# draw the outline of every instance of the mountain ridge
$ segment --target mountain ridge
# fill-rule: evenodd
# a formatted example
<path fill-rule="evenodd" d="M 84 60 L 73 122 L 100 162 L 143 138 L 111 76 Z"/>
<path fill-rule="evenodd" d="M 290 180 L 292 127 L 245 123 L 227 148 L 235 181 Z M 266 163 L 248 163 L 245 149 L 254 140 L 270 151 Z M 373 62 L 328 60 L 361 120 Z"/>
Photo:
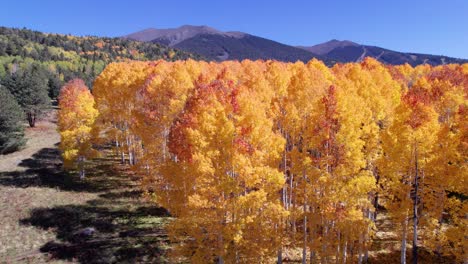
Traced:
<path fill-rule="evenodd" d="M 395 51 L 381 47 L 361 44 L 348 40 L 339 40 L 333 39 L 326 42 L 310 46 L 293 46 L 243 32 L 233 31 L 225 32 L 205 25 L 201 26 L 185 25 L 177 28 L 160 29 L 150 28 L 129 34 L 122 37 L 134 40 L 156 43 L 198 54 L 212 60 L 220 61 L 232 59 L 240 60 L 245 59 L 274 59 L 282 61 L 307 61 L 313 58 L 323 60 L 328 66 L 336 63 L 357 62 L 368 56 L 375 58 L 383 63 L 396 65 L 408 63 L 413 66 L 426 63 L 433 65 L 452 63 L 468 63 L 468 59 L 456 58 L 447 56 Z"/>
<path fill-rule="evenodd" d="M 273 59 L 292 62 L 299 61 L 308 61 L 313 58 L 324 60 L 327 59 L 318 55 L 302 49 L 250 34 L 236 31 L 230 31 L 226 32 L 207 26 L 197 26 L 185 25 L 177 28 L 161 29 L 148 28 L 122 37 L 125 38 L 140 41 L 151 42 L 160 44 L 201 55 L 212 60 L 221 61 L 231 59 L 239 60 L 246 59 L 250 59 L 254 60 L 259 59 Z"/>
<path fill-rule="evenodd" d="M 177 28 L 159 29 L 153 28 L 149 28 L 124 36 L 124 38 L 147 42 L 155 42 L 152 40 L 159 39 L 166 39 L 171 40 L 168 44 L 168 46 L 173 46 L 187 39 L 195 36 L 201 34 L 209 34 L 229 36 L 236 37 L 242 37 L 246 33 L 238 32 L 224 32 L 208 26 L 203 25 L 201 26 L 184 25 Z"/>

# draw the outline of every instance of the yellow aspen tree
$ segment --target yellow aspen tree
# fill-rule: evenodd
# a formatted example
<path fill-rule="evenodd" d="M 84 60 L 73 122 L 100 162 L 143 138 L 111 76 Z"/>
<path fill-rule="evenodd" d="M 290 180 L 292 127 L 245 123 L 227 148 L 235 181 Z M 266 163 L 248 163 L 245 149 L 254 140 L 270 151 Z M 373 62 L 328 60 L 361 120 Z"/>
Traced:
<path fill-rule="evenodd" d="M 381 143 L 381 135 L 389 126 L 392 122 L 393 114 L 394 110 L 400 101 L 401 87 L 399 83 L 392 79 L 392 76 L 386 67 L 376 60 L 371 58 L 365 58 L 362 63 L 356 64 L 337 65 L 333 69 L 337 77 L 337 82 L 347 94 L 355 94 L 362 104 L 360 111 L 361 115 L 360 118 L 361 126 L 359 129 L 361 133 L 361 139 L 365 144 L 363 148 L 364 156 L 366 163 L 365 169 L 374 176 L 377 186 L 379 185 L 380 176 L 376 163 L 382 154 Z M 377 189 L 369 194 L 371 205 L 363 208 L 363 212 L 368 218 L 374 222 L 376 221 L 379 193 L 383 191 Z M 367 262 L 370 237 L 372 233 L 372 226 L 369 225 L 366 232 L 363 233 L 364 253 L 361 261 Z"/>
<path fill-rule="evenodd" d="M 288 86 L 286 101 L 284 104 L 285 118 L 282 122 L 290 144 L 288 148 L 287 158 L 289 162 L 288 167 L 289 184 L 286 188 L 289 192 L 287 197 L 288 207 L 291 213 L 290 221 L 291 229 L 291 246 L 302 246 L 302 261 L 304 264 L 307 260 L 307 249 L 309 246 L 309 242 L 313 236 L 308 230 L 308 219 L 310 222 L 313 218 L 310 208 L 314 207 L 316 203 L 312 182 L 313 178 L 313 171 L 309 152 L 311 149 L 307 132 L 308 128 L 314 125 L 316 121 L 313 118 L 322 97 L 331 83 L 329 70 L 322 67 L 323 63 L 313 60 L 306 65 L 300 64 L 296 64 Z"/>
<path fill-rule="evenodd" d="M 120 63 L 112 63 L 99 75 L 94 84 L 93 89 L 96 99 L 96 104 L 98 109 L 101 114 L 96 126 L 101 129 L 101 133 L 113 137 L 108 137 L 110 141 L 113 141 L 123 164 L 127 161 L 131 165 L 137 164 L 137 153 L 141 153 L 141 139 L 135 135 L 136 122 L 135 113 L 139 106 L 137 103 L 139 90 L 145 83 L 150 71 L 149 63 L 145 62 L 122 62 Z"/>
<path fill-rule="evenodd" d="M 265 77 L 269 84 L 270 88 L 274 93 L 271 103 L 271 115 L 275 123 L 274 125 L 277 131 L 284 136 L 286 132 L 283 128 L 286 114 L 284 107 L 285 103 L 286 103 L 287 91 L 291 77 L 290 64 L 283 63 L 275 61 L 268 61 L 266 64 Z M 277 252 L 277 263 L 282 263 L 283 257 L 283 248 L 285 244 L 289 244 L 284 240 L 287 236 L 287 224 L 286 219 L 282 219 L 276 226 L 278 236 L 282 242 L 279 246 Z M 286 139 L 279 168 L 280 166 L 286 184 L 287 174 L 287 148 L 288 144 Z M 286 210 L 287 208 L 287 203 L 286 199 L 287 191 L 287 185 L 283 185 L 279 199 Z"/>
<path fill-rule="evenodd" d="M 418 243 L 418 231 L 424 200 L 421 190 L 427 182 L 426 177 L 429 165 L 434 157 L 434 148 L 440 126 L 438 122 L 438 116 L 428 100 L 427 91 L 421 87 L 422 83 L 414 86 L 404 96 L 402 103 L 396 108 L 395 120 L 383 137 L 383 143 L 384 155 L 381 161 L 382 172 L 385 176 L 384 184 L 387 191 L 390 212 L 402 225 L 401 262 L 406 264 L 406 243 L 409 232 L 408 221 L 412 220 L 413 263 L 417 263 Z"/>
<path fill-rule="evenodd" d="M 453 254 L 460 260 L 466 260 L 464 203 L 467 141 L 466 103 L 468 84 L 468 65 L 420 66 L 385 66 L 373 59 L 367 58 L 359 63 L 337 64 L 331 69 L 315 59 L 307 63 L 285 63 L 273 61 L 226 61 L 221 63 L 188 61 L 123 62 L 110 64 L 96 80 L 93 91 L 100 114 L 94 125 L 96 134 L 114 143 L 122 160 L 128 161 L 142 178 L 142 188 L 157 197 L 154 201 L 167 208 L 176 219 L 169 227 L 170 238 L 178 243 L 175 252 L 193 262 L 270 262 L 276 253 L 278 264 L 283 262 L 283 253 L 302 249 L 302 263 L 311 262 L 329 263 L 366 262 L 378 205 L 384 206 L 395 221 L 402 243 L 401 262 L 406 263 L 406 241 L 411 233 L 413 240 L 413 261 L 417 261 L 418 246 L 423 246 L 441 256 Z"/>
<path fill-rule="evenodd" d="M 200 263 L 216 261 L 220 263 L 229 262 L 246 262 L 266 260 L 277 247 L 280 242 L 274 235 L 274 225 L 284 212 L 275 196 L 283 184 L 282 175 L 275 166 L 283 144 L 282 137 L 274 134 L 272 129 L 273 123 L 261 117 L 265 111 L 261 109 L 253 109 L 252 100 L 254 91 L 247 91 L 235 86 L 232 80 L 220 79 L 208 85 L 197 86 L 194 96 L 188 101 L 183 114 L 171 129 L 170 147 L 174 162 L 181 169 L 177 170 L 179 181 L 173 180 L 168 188 L 176 194 L 186 197 L 175 204 L 171 203 L 170 207 L 182 206 L 183 210 L 175 208 L 171 211 L 176 213 L 177 219 L 172 226 L 171 238 L 181 241 L 179 250 L 193 262 Z M 191 239 L 184 238 L 187 234 Z M 260 233 L 264 236 L 253 235 Z"/>

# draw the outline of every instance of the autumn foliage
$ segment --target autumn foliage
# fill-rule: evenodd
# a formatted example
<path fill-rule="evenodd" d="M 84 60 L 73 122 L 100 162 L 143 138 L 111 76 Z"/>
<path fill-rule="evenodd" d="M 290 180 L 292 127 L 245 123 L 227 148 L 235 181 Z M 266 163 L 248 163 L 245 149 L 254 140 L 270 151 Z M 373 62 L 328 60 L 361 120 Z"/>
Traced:
<path fill-rule="evenodd" d="M 93 96 L 82 80 L 78 79 L 74 79 L 65 84 L 60 93 L 59 100 L 59 105 L 60 109 L 58 119 L 58 125 L 61 138 L 60 149 L 61 149 L 65 167 L 77 167 L 81 178 L 85 178 L 85 167 L 86 159 L 95 156 L 95 150 L 93 150 L 91 140 L 91 131 L 98 112 L 94 106 L 94 100 Z"/>
<path fill-rule="evenodd" d="M 92 124 L 96 141 L 111 143 L 122 162 L 130 164 L 141 177 L 141 187 L 156 202 L 166 208 L 175 218 L 168 227 L 170 237 L 175 243 L 174 258 L 195 263 L 255 263 L 282 262 L 286 251 L 301 250 L 304 263 L 366 263 L 376 230 L 377 208 L 386 208 L 401 243 L 401 261 L 405 263 L 407 239 L 413 243 L 413 256 L 420 246 L 435 254 L 452 256 L 459 261 L 466 261 L 466 163 L 468 140 L 467 113 L 468 65 L 420 66 L 386 66 L 373 59 L 367 58 L 359 63 L 338 64 L 329 69 L 320 61 L 289 63 L 273 61 L 227 61 L 222 63 L 187 61 L 124 62 L 110 64 L 95 81 L 93 92 L 99 117 L 94 109 L 91 95 L 77 80 L 66 85 L 60 99 L 62 109 L 60 122 L 65 160 L 74 160 L 89 149 L 88 141 Z"/>

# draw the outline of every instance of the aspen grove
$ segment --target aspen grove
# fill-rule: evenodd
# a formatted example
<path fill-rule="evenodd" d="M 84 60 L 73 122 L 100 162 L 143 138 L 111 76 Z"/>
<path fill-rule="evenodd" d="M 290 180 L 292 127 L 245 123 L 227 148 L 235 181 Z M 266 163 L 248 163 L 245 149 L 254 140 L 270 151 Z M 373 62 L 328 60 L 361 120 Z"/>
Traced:
<path fill-rule="evenodd" d="M 146 62 L 130 61 L 109 64 L 96 80 L 91 94 L 83 89 L 84 83 L 74 81 L 67 85 L 60 96 L 60 125 L 64 158 L 78 165 L 83 178 L 86 159 L 94 145 L 111 144 L 120 162 L 129 164 L 141 178 L 141 189 L 158 204 L 167 209 L 175 219 L 167 226 L 169 237 L 174 243 L 173 256 L 176 260 L 197 263 L 282 263 L 285 252 L 292 250 L 301 251 L 303 263 L 366 263 L 376 230 L 377 213 L 385 210 L 401 243 L 401 263 L 406 263 L 407 256 L 416 262 L 419 247 L 441 256 L 451 256 L 459 262 L 468 262 L 466 243 L 467 229 L 467 174 L 468 126 L 467 117 L 468 65 L 418 66 L 389 66 L 367 57 L 360 63 L 337 64 L 330 68 L 319 61 L 288 63 L 273 61 L 243 61 L 207 62 L 190 60 L 172 62 L 162 61 Z"/>

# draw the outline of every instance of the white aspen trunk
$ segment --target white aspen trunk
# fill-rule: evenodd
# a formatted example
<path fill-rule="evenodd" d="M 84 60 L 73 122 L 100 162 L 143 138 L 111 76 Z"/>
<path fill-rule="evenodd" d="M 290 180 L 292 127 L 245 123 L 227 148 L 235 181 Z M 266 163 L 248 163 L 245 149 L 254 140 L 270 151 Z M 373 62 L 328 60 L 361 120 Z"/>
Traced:
<path fill-rule="evenodd" d="M 307 262 L 307 217 L 308 216 L 304 215 L 304 220 L 303 237 L 303 243 L 302 260 L 302 264 L 306 264 Z M 306 207 L 304 204 L 304 214 L 305 212 Z"/>
<path fill-rule="evenodd" d="M 293 202 L 293 190 L 294 186 L 293 184 L 294 178 L 294 174 L 291 173 L 290 187 L 289 206 L 290 210 L 296 211 L 295 210 L 295 205 Z M 292 237 L 295 238 L 296 236 L 296 221 L 294 213 L 291 219 Z"/>
<path fill-rule="evenodd" d="M 115 137 L 115 145 L 116 149 L 115 147 L 116 155 L 119 155 L 119 145 L 120 147 L 117 135 Z"/>
<path fill-rule="evenodd" d="M 414 189 L 413 210 L 413 241 L 412 256 L 413 264 L 417 264 L 418 260 L 418 245 L 417 247 L 418 240 L 417 236 L 418 236 L 418 203 L 418 194 L 419 184 L 418 179 L 419 175 L 418 156 L 418 151 L 417 146 L 416 144 L 415 151 L 415 168 Z"/>
<path fill-rule="evenodd" d="M 302 263 L 305 264 L 307 263 L 307 202 L 308 204 L 306 185 L 303 186 L 304 193 L 303 191 L 304 196 L 303 209 L 304 214 L 303 233 L 303 242 Z M 307 183 L 307 176 L 304 170 L 303 172 L 303 177 L 305 181 L 305 184 Z"/>
<path fill-rule="evenodd" d="M 312 247 L 312 243 L 310 246 L 310 262 L 311 264 L 316 263 L 316 253 L 315 248 Z M 313 237 L 316 232 L 315 228 L 314 226 L 316 225 L 311 225 L 309 233 L 310 235 L 309 241 L 310 239 L 311 243 L 314 239 L 314 237 Z M 310 210 L 314 213 L 315 213 L 314 207 L 312 206 Z"/>
<path fill-rule="evenodd" d="M 368 263 L 369 255 L 369 251 L 367 246 L 367 242 L 366 244 L 365 242 L 364 247 L 365 248 L 363 260 L 364 263 Z"/>
<path fill-rule="evenodd" d="M 289 210 L 288 205 L 287 196 L 287 157 L 286 153 L 288 150 L 288 141 L 287 136 L 284 132 L 280 124 L 280 129 L 281 133 L 284 137 L 286 139 L 286 143 L 285 148 L 283 152 L 283 159 L 282 163 L 283 167 L 283 173 L 285 181 L 285 183 L 282 189 L 281 194 L 281 198 L 283 205 L 286 210 Z M 278 264 L 282 264 L 283 263 L 283 259 L 282 255 L 283 249 L 281 244 L 277 252 L 277 262 Z M 283 220 L 283 224 L 287 224 L 287 219 Z"/>
<path fill-rule="evenodd" d="M 336 253 L 335 262 L 337 264 L 339 264 L 340 260 L 340 255 L 341 255 L 340 251 L 341 241 L 341 234 L 342 233 L 338 232 L 338 240 Z"/>
<path fill-rule="evenodd" d="M 295 174 L 291 173 L 290 186 L 289 202 L 289 206 L 290 208 L 292 207 L 293 193 L 293 187 L 294 175 Z"/>
<path fill-rule="evenodd" d="M 316 263 L 316 252 L 311 250 L 310 255 L 310 262 L 311 264 Z"/>
<path fill-rule="evenodd" d="M 283 261 L 282 256 L 282 250 L 281 246 L 278 250 L 277 255 L 277 264 L 281 264 L 283 263 L 282 259 Z"/>
<path fill-rule="evenodd" d="M 163 154 L 163 159 L 165 162 L 166 158 L 167 142 L 169 133 L 168 129 L 165 127 L 164 126 L 163 133 L 163 144 L 162 148 Z"/>
<path fill-rule="evenodd" d="M 347 258 L 347 241 L 346 239 L 344 244 L 343 251 L 342 263 L 345 264 L 346 264 Z"/>
<path fill-rule="evenodd" d="M 282 191 L 282 198 L 283 206 L 284 206 L 286 210 L 288 210 L 287 195 L 286 196 L 287 189 L 286 191 L 286 186 L 283 186 Z"/>
<path fill-rule="evenodd" d="M 83 156 L 79 156 L 78 161 L 79 174 L 80 180 L 83 180 L 85 177 L 84 159 L 84 157 Z"/>
<path fill-rule="evenodd" d="M 224 264 L 223 254 L 224 254 L 223 250 L 224 238 L 222 232 L 224 225 L 225 218 L 221 222 L 221 227 L 222 227 L 219 234 L 218 235 L 218 245 L 219 249 L 218 262 L 216 263 L 220 264 Z M 223 192 L 222 197 L 224 197 L 224 193 Z"/>
<path fill-rule="evenodd" d="M 128 147 L 129 157 L 129 161 L 130 165 L 134 165 L 134 147 L 132 137 L 130 134 L 128 137 Z"/>
<path fill-rule="evenodd" d="M 401 247 L 401 264 L 406 264 L 406 246 L 407 228 L 407 217 L 405 217 L 403 224 L 402 238 Z"/>
<path fill-rule="evenodd" d="M 322 243 L 322 253 L 320 257 L 322 262 L 325 264 L 329 263 L 328 262 L 327 247 L 327 241 L 326 241 L 328 233 L 328 227 L 326 221 L 325 221 L 323 238 Z"/>
<path fill-rule="evenodd" d="M 126 150 L 128 158 L 129 165 L 131 165 L 132 162 L 130 154 L 130 146 L 129 137 L 127 134 L 125 138 L 126 146 Z"/>
<path fill-rule="evenodd" d="M 359 236 L 359 241 L 358 256 L 358 264 L 362 264 L 362 258 L 363 244 L 362 246 L 363 242 L 363 236 L 361 233 Z"/>
<path fill-rule="evenodd" d="M 368 244 L 367 242 L 369 238 L 368 237 L 368 236 L 370 232 L 370 228 L 368 225 L 367 230 L 364 236 L 364 242 L 363 240 L 364 246 L 364 254 L 363 261 L 364 263 L 368 263 L 369 251 Z M 367 218 L 371 220 L 372 222 L 373 215 L 369 208 L 368 210 L 367 208 Z"/>

